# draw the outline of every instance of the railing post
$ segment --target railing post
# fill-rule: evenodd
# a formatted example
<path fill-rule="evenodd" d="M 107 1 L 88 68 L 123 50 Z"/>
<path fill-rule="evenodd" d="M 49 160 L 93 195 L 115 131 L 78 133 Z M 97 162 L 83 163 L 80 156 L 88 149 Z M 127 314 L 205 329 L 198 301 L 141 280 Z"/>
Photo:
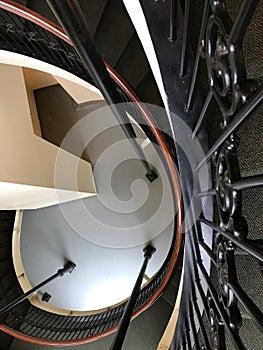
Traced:
<path fill-rule="evenodd" d="M 63 276 L 67 273 L 71 273 L 74 269 L 76 266 L 73 262 L 69 261 L 64 265 L 64 267 L 63 268 L 58 270 L 55 274 L 45 280 L 22 295 L 15 300 L 4 307 L 0 309 L 0 316 L 1 316 L 10 311 L 31 296 L 41 288 L 49 283 L 55 279 Z"/>
<path fill-rule="evenodd" d="M 135 151 L 146 171 L 146 176 L 150 182 L 154 181 L 157 177 L 156 173 L 151 168 L 146 159 L 145 154 L 136 140 L 136 135 L 125 111 L 123 107 L 123 101 L 120 95 L 117 93 L 116 88 L 111 79 L 104 63 L 96 47 L 89 31 L 88 25 L 79 6 L 78 1 L 74 0 L 67 0 L 63 1 L 59 0 L 46 0 L 48 4 L 66 32 L 74 46 L 85 67 L 89 73 L 96 85 L 100 90 L 105 99 L 112 111 L 125 134 Z"/>
<path fill-rule="evenodd" d="M 177 5 L 177 0 L 170 0 L 170 9 L 169 34 L 169 41 L 174 42 L 176 39 L 176 25 L 177 9 L 178 3 Z"/>
<path fill-rule="evenodd" d="M 113 342 L 110 348 L 110 350 L 120 350 L 122 347 L 131 319 L 134 308 L 139 295 L 140 289 L 144 275 L 145 272 L 149 261 L 156 250 L 155 248 L 150 245 L 149 245 L 144 248 L 143 253 L 144 251 L 144 261 L 139 274 L 131 295 L 121 320 Z"/>

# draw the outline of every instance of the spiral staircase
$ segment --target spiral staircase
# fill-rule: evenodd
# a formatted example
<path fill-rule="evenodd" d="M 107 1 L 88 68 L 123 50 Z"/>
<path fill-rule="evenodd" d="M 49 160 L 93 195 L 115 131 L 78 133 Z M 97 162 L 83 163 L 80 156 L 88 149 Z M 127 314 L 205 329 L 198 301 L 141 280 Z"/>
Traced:
<path fill-rule="evenodd" d="M 262 97 L 262 1 L 143 1 L 122 1 L 101 0 L 94 2 L 78 1 L 88 25 L 89 33 L 104 60 L 120 102 L 124 103 L 130 119 L 122 123 L 136 134 L 136 140 L 159 177 L 147 182 L 149 189 L 158 192 L 157 184 L 162 180 L 164 192 L 172 193 L 177 214 L 169 231 L 169 242 L 164 250 L 162 245 L 165 240 L 163 233 L 138 242 L 132 241 L 131 246 L 140 247 L 141 261 L 138 247 L 128 286 L 130 291 L 143 257 L 142 248 L 150 241 L 156 249 L 156 258 L 149 261 L 149 275 L 144 274 L 143 286 L 138 297 L 123 349 L 261 349 L 263 344 L 262 281 L 263 245 L 261 228 L 262 216 L 262 136 L 263 126 L 260 108 Z M 114 333 L 127 309 L 128 292 L 109 304 L 94 307 L 97 311 L 86 311 L 87 307 L 72 301 L 82 298 L 81 293 L 73 296 L 71 304 L 65 277 L 48 290 L 42 288 L 40 294 L 23 302 L 6 314 L 1 322 L 0 348 L 8 350 L 45 349 L 53 345 L 63 348 L 110 349 L 115 337 Z M 11 302 L 51 273 L 48 262 L 54 265 L 51 254 L 43 254 L 53 236 L 47 233 L 40 238 L 32 233 L 44 230 L 46 223 L 51 221 L 50 232 L 62 231 L 72 247 L 77 238 L 72 236 L 76 230 L 80 237 L 96 246 L 102 245 L 101 241 L 78 226 L 66 228 L 73 223 L 67 219 L 69 213 L 86 227 L 92 223 L 84 220 L 80 208 L 75 208 L 71 197 L 68 203 L 36 210 L 25 208 L 23 220 L 20 211 L 9 210 L 1 211 L 1 285 L 1 308 Z M 110 124 L 119 130 L 100 135 L 80 154 L 74 147 L 87 135 L 87 129 L 80 127 L 71 144 L 64 143 L 65 137 L 83 117 L 95 115 L 91 130 L 101 123 L 97 111 L 105 115 L 105 103 L 100 95 L 85 103 L 76 103 L 66 83 L 57 71 L 53 71 L 56 83 L 33 90 L 43 140 L 77 155 L 84 162 L 94 165 L 109 146 L 109 139 L 119 143 L 125 139 L 118 125 Z M 87 70 L 80 51 L 75 51 L 70 40 L 61 29 L 30 12 L 7 1 L 1 1 L 1 50 L 30 57 L 61 69 L 96 88 L 98 84 Z M 137 164 L 129 163 L 117 171 L 115 189 L 122 197 L 122 189 L 138 178 L 146 180 L 142 165 L 131 175 L 129 169 L 137 169 Z M 59 24 L 46 2 L 29 0 L 16 2 Z M 101 239 L 116 254 L 123 249 L 120 235 L 110 239 L 101 231 Z M 111 258 L 100 252 L 100 260 L 112 270 L 123 263 L 122 256 L 118 254 L 117 265 L 111 265 Z M 94 278 L 90 269 L 88 279 L 84 282 L 86 266 L 82 275 L 82 290 L 88 290 Z M 96 189 L 100 192 L 107 169 L 97 176 Z M 91 212 L 95 204 L 92 196 L 81 200 Z M 63 240 L 63 235 L 50 249 L 57 254 Z M 24 266 L 21 274 L 17 273 L 21 265 L 13 255 L 18 251 Z M 32 258 L 40 260 L 43 267 L 40 273 L 32 263 Z M 133 145 L 124 146 L 126 157 L 131 152 L 135 158 Z M 109 156 L 120 159 L 120 147 Z M 104 210 L 98 221 L 103 221 L 107 215 Z M 64 21 L 65 29 L 70 37 L 70 27 Z M 174 165 L 178 168 L 180 185 L 179 189 L 177 175 Z M 76 271 L 71 274 L 73 279 L 79 272 L 77 263 Z M 61 210 L 66 222 L 59 218 Z M 181 202 L 185 212 L 182 220 Z M 181 246 L 181 232 L 185 240 Z M 73 290 L 80 282 L 76 279 Z M 167 188 L 163 179 L 167 175 Z M 21 237 L 15 239 L 17 231 Z M 25 274 L 30 283 L 24 281 Z"/>

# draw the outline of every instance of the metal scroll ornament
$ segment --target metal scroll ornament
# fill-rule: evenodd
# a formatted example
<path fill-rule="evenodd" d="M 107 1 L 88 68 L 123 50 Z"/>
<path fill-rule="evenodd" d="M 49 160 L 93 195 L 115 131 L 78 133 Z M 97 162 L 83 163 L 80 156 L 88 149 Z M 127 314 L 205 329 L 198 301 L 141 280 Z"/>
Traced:
<path fill-rule="evenodd" d="M 234 189 L 233 184 L 236 181 L 240 180 L 240 174 L 237 156 L 237 143 L 236 139 L 233 135 L 229 140 L 227 140 L 219 152 L 216 158 L 216 180 L 215 178 L 216 197 L 218 209 L 220 228 L 229 230 L 234 233 L 235 237 L 241 239 L 245 239 L 247 236 L 247 225 L 246 221 L 242 215 L 242 193 Z"/>
<path fill-rule="evenodd" d="M 212 14 L 208 21 L 206 33 L 206 57 L 209 80 L 215 98 L 221 110 L 223 118 L 223 126 L 225 127 L 236 111 L 242 107 L 242 106 L 257 89 L 257 85 L 255 81 L 250 79 L 246 79 L 246 73 L 242 50 L 242 45 L 234 45 L 229 38 L 232 26 L 232 21 L 226 10 L 224 1 L 211 1 Z"/>
<path fill-rule="evenodd" d="M 219 315 L 213 301 L 212 297 L 208 294 L 209 318 L 210 330 L 210 332 L 212 349 L 217 350 L 225 350 L 226 348 L 225 343 L 224 324 Z"/>
<path fill-rule="evenodd" d="M 255 81 L 246 78 L 245 63 L 243 57 L 242 38 L 238 41 L 233 42 L 231 32 L 234 26 L 232 20 L 227 11 L 224 0 L 210 0 L 211 15 L 208 19 L 205 37 L 205 55 L 211 91 L 221 111 L 222 119 L 221 128 L 225 128 L 234 120 L 237 113 L 257 90 L 257 85 Z M 234 183 L 240 179 L 240 173 L 237 154 L 238 140 L 236 135 L 232 134 L 217 151 L 214 157 L 216 171 L 215 178 L 216 202 L 220 230 L 232 233 L 235 238 L 246 240 L 248 232 L 247 223 L 242 214 L 242 192 L 234 189 Z M 235 244 L 218 232 L 215 241 L 215 247 L 218 282 L 218 291 L 219 299 L 226 312 L 227 322 L 234 332 L 238 333 L 242 324 L 242 320 L 237 299 L 231 288 L 231 283 L 237 283 L 237 276 L 235 260 Z M 220 317 L 209 293 L 208 299 L 212 348 L 220 350 L 226 348 L 224 333 L 224 323 Z"/>
<path fill-rule="evenodd" d="M 237 306 L 237 300 L 233 292 L 229 286 L 229 282 L 236 282 L 237 278 L 234 253 L 234 245 L 230 242 L 223 241 L 218 245 L 217 250 L 217 262 L 218 268 L 219 288 L 220 298 L 228 314 L 229 318 L 229 325 L 234 331 L 238 331 L 242 324 L 241 314 Z"/>

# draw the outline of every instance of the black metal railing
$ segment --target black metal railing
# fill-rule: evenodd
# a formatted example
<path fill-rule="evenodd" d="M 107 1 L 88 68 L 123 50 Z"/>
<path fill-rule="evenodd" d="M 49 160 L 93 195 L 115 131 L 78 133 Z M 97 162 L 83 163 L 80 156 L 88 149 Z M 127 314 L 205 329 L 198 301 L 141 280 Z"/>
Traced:
<path fill-rule="evenodd" d="M 254 201 L 262 201 L 262 156 L 247 176 L 241 176 L 246 172 L 244 168 L 244 157 L 254 157 L 239 151 L 241 142 L 253 144 L 253 136 L 247 133 L 250 125 L 260 129 L 259 134 L 262 140 L 263 125 L 262 120 L 262 103 L 263 99 L 262 80 L 254 77 L 262 77 L 263 71 L 253 71 L 257 65 L 249 59 L 246 47 L 252 36 L 247 34 L 255 29 L 254 35 L 262 35 L 262 26 L 253 25 L 252 21 L 261 21 L 262 2 L 244 0 L 239 8 L 236 1 L 205 1 L 202 5 L 202 13 L 200 13 L 200 5 L 189 1 L 185 1 L 184 22 L 178 30 L 177 37 L 181 38 L 181 65 L 176 79 L 186 71 L 187 59 L 186 51 L 190 50 L 191 42 L 190 37 L 185 46 L 185 38 L 191 33 L 193 41 L 197 39 L 198 45 L 194 51 L 195 59 L 188 67 L 188 93 L 186 97 L 185 111 L 189 113 L 195 107 L 197 90 L 204 92 L 203 103 L 192 126 L 192 140 L 201 139 L 200 134 L 206 131 L 210 145 L 205 151 L 204 157 L 198 160 L 195 167 L 196 177 L 204 165 L 211 167 L 212 188 L 188 194 L 213 201 L 213 216 L 208 218 L 203 212 L 193 227 L 186 233 L 185 244 L 185 268 L 184 285 L 178 321 L 173 342 L 172 349 L 242 349 L 261 348 L 263 336 L 262 289 L 252 289 L 251 285 L 262 285 L 262 277 L 260 273 L 260 264 L 263 258 L 263 239 L 262 232 L 256 237 L 252 226 L 248 207 L 243 198 L 246 194 L 245 190 L 254 190 Z M 189 10 L 200 15 L 198 29 L 194 23 L 189 23 Z M 259 146 L 258 155 L 262 155 L 263 143 L 255 143 L 255 150 Z M 242 259 L 250 261 L 250 265 L 242 266 Z M 245 125 L 246 133 L 239 130 Z M 182 11 L 179 1 L 177 11 Z M 180 116 L 187 121 L 187 115 Z M 261 122 L 253 122 L 253 117 Z M 258 266 L 258 272 L 253 268 Z M 185 201 L 186 207 L 190 204 Z"/>
<path fill-rule="evenodd" d="M 29 301 L 25 300 L 18 305 L 7 312 L 2 320 L 5 331 L 15 331 L 11 333 L 21 338 L 24 334 L 30 342 L 39 339 L 43 343 L 54 345 L 72 343 L 96 338 L 97 335 L 105 333 L 118 325 L 126 308 L 126 302 L 107 311 L 84 316 L 66 316 L 54 314 L 43 310 L 31 305 Z M 5 288 L 5 276 L 3 271 L 0 271 L 0 306 L 6 306 L 15 299 L 23 294 L 14 270 L 13 265 L 9 265 L 12 260 L 12 232 L 14 221 L 14 212 L 3 213 L 1 215 L 2 219 L 9 218 L 9 225 L 2 237 L 2 244 L 0 249 L 4 250 L 5 258 L 2 253 L 0 257 L 2 269 L 6 264 L 8 273 L 8 278 L 12 283 L 7 291 Z M 158 289 L 162 283 L 167 274 L 172 253 L 171 250 L 168 258 L 155 278 L 149 283 L 147 287 L 141 290 L 135 305 L 134 312 L 138 311 L 144 305 L 145 305 Z M 2 233 L 4 229 L 3 220 L 0 220 L 2 227 Z M 6 283 L 7 286 L 11 283 Z"/>
<path fill-rule="evenodd" d="M 150 166 L 141 147 L 137 142 L 135 133 L 124 108 L 123 107 L 123 102 L 116 88 L 96 47 L 84 16 L 77 0 L 67 0 L 62 5 L 60 1 L 54 0 L 46 0 L 54 13 L 60 22 L 63 28 L 71 40 L 84 66 L 101 92 L 133 148 L 146 171 L 146 176 L 150 182 L 154 181 L 158 176 Z"/>
<path fill-rule="evenodd" d="M 109 350 L 118 350 L 122 349 L 123 343 L 132 317 L 133 311 L 137 301 L 142 283 L 147 266 L 149 261 L 156 250 L 155 248 L 149 245 L 144 248 L 144 260 L 137 279 L 135 284 L 131 295 L 128 301 L 117 331 L 114 337 L 113 342 Z"/>
<path fill-rule="evenodd" d="M 263 340 L 262 329 L 263 291 L 262 268 L 263 241 L 262 230 L 262 176 L 263 172 L 262 155 L 263 144 L 261 140 L 263 131 L 262 114 L 262 42 L 262 1 L 254 0 L 227 0 L 183 1 L 177 0 L 151 2 L 140 0 L 155 49 L 171 114 L 171 121 L 176 141 L 176 148 L 185 213 L 188 213 L 186 221 L 183 288 L 177 325 L 170 349 L 261 349 Z M 203 155 L 196 153 L 197 144 L 203 148 Z M 204 173 L 210 175 L 204 187 Z"/>
<path fill-rule="evenodd" d="M 11 52 L 14 52 L 34 58 L 42 57 L 42 61 L 56 66 L 63 69 L 67 68 L 66 70 L 91 83 L 93 82 L 90 76 L 83 66 L 80 59 L 72 46 L 64 40 L 38 25 L 37 24 L 11 12 L 1 9 L 0 12 L 0 31 L 1 49 Z"/>
<path fill-rule="evenodd" d="M 35 294 L 42 288 L 59 277 L 63 276 L 67 273 L 71 273 L 74 269 L 76 266 L 73 262 L 69 261 L 64 265 L 65 266 L 57 271 L 57 272 L 26 292 L 8 304 L 0 309 L 0 318 L 15 308 L 19 305 L 24 301 L 29 299 L 29 298 Z M 44 301 L 48 301 L 51 297 L 48 293 L 44 293 L 42 297 L 43 302 Z"/>
<path fill-rule="evenodd" d="M 17 337 L 29 341 L 41 344 L 53 345 L 76 344 L 93 340 L 116 330 L 126 307 L 126 302 L 107 311 L 81 316 L 65 316 L 47 312 L 32 305 L 26 300 L 10 311 L 5 316 L 4 323 L 0 325 L 0 329 Z M 21 13 L 11 12 L 5 9 L 0 9 L 0 49 L 17 53 L 44 61 L 61 68 L 93 84 L 94 83 L 73 47 L 69 42 L 68 38 L 64 39 L 64 35 L 57 35 L 52 32 L 56 28 L 49 24 L 43 19 L 37 23 L 32 22 L 32 18 L 37 22 L 38 16 L 31 14 L 30 18 L 21 17 Z M 173 241 L 165 262 L 153 280 L 144 288 L 140 292 L 134 308 L 134 315 L 139 313 L 147 305 L 155 300 L 164 288 L 174 268 L 179 250 L 181 238 L 176 236 L 176 228 Z M 13 254 L 9 243 L 4 252 L 7 257 L 6 264 L 8 264 L 9 276 L 13 280 L 12 297 L 8 298 L 6 289 L 2 289 L 2 279 L 0 283 L 0 292 L 1 302 L 0 306 L 4 306 L 22 295 L 22 291 L 15 274 L 10 258 Z M 127 103 L 130 99 L 120 86 L 117 90 L 117 82 L 116 89 L 120 94 L 122 101 Z M 12 239 L 12 222 L 10 221 L 9 229 L 5 239 L 10 243 Z M 133 117 L 140 122 L 141 110 L 139 109 L 136 113 L 132 112 Z M 156 141 L 150 129 L 145 129 L 152 141 Z M 170 154 L 174 155 L 174 145 L 170 142 L 169 149 Z M 163 162 L 167 156 L 166 151 L 162 158 Z M 52 27 L 52 31 L 45 28 L 49 26 Z M 13 211 L 7 214 L 13 216 Z M 57 29 L 60 34 L 63 30 Z M 179 195 L 175 192 L 174 198 Z M 177 161 L 173 157 L 172 162 Z M 165 167 L 169 170 L 169 165 Z M 0 259 L 4 259 L 1 254 Z M 40 26 L 44 23 L 44 27 Z M 132 108 L 135 108 L 133 103 Z"/>

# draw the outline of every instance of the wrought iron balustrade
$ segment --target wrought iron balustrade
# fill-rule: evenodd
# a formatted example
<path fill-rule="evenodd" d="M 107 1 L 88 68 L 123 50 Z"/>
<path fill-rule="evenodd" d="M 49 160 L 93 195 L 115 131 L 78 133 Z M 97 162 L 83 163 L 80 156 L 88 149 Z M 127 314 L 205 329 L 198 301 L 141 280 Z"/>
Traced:
<path fill-rule="evenodd" d="M 263 132 L 262 113 L 262 102 L 263 98 L 262 79 L 263 71 L 255 71 L 247 48 L 253 29 L 262 37 L 262 22 L 259 18 L 262 11 L 262 1 L 243 1 L 240 5 L 234 1 L 205 1 L 204 3 L 185 0 L 181 9 L 180 1 L 176 2 L 178 7 L 177 12 L 183 11 L 184 18 L 180 29 L 176 25 L 178 44 L 181 49 L 181 59 L 179 71 L 175 74 L 177 79 L 184 75 L 188 85 L 186 97 L 184 101 L 186 114 L 180 117 L 187 119 L 187 114 L 193 113 L 201 98 L 203 102 L 195 116 L 195 123 L 191 125 L 192 131 L 191 141 L 201 140 L 201 133 L 207 132 L 209 144 L 202 158 L 196 162 L 194 176 L 197 176 L 204 165 L 208 164 L 211 168 L 212 187 L 192 193 L 196 198 L 213 200 L 213 216 L 209 218 L 202 212 L 194 226 L 186 233 L 185 268 L 189 274 L 185 274 L 181 306 L 176 330 L 171 349 L 239 349 L 262 348 L 263 321 L 262 304 L 260 300 L 263 296 L 259 290 L 256 300 L 251 294 L 249 279 L 254 283 L 254 278 L 261 286 L 260 266 L 263 256 L 263 233 L 257 237 L 248 223 L 249 216 L 243 199 L 244 191 L 254 189 L 258 195 L 255 199 L 262 198 L 262 188 L 263 182 L 262 165 L 259 161 L 249 176 L 244 176 L 244 156 L 240 150 L 240 143 L 248 143 L 251 138 L 239 129 L 244 125 L 258 125 L 259 134 Z M 208 241 L 206 227 L 211 230 L 212 244 Z M 242 266 L 242 258 L 251 261 L 251 266 Z M 263 144 L 259 142 L 257 156 L 262 155 Z M 258 62 L 261 56 L 255 47 L 254 57 Z M 250 271 L 255 271 L 254 267 L 258 266 L 258 273 L 254 275 Z M 242 280 L 246 274 L 250 277 L 244 283 Z M 194 60 L 190 59 L 194 50 Z M 259 337 L 252 345 L 253 339 Z M 193 13 L 198 19 L 193 19 Z"/>

